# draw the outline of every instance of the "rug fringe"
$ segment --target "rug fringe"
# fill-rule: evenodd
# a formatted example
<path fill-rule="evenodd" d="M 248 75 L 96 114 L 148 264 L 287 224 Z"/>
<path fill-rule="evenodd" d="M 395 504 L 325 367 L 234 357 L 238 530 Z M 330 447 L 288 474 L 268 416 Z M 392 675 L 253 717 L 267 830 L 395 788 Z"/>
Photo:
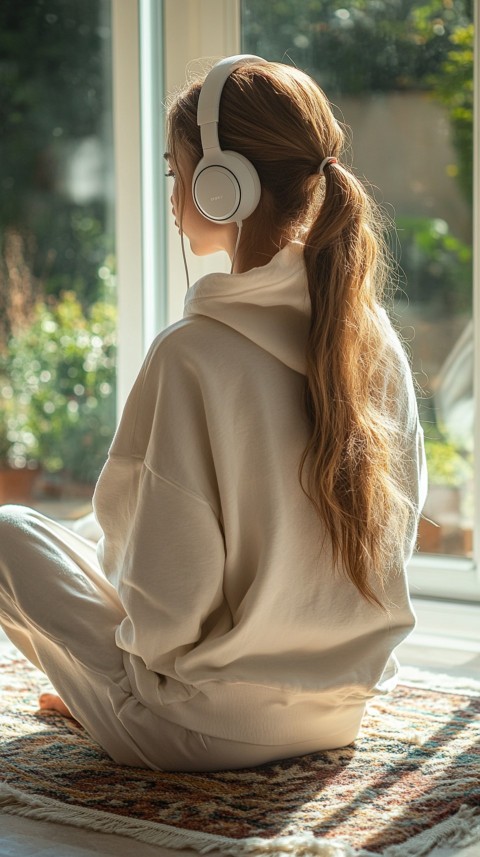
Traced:
<path fill-rule="evenodd" d="M 463 805 L 455 815 L 448 818 L 431 828 L 422 832 L 403 843 L 387 847 L 381 854 L 376 853 L 376 857 L 426 857 L 434 848 L 443 846 L 462 848 L 480 844 L 480 808 Z M 360 852 L 359 857 L 373 857 L 369 852 Z"/>
<path fill-rule="evenodd" d="M 257 857 L 289 857 L 357 857 L 358 852 L 347 843 L 337 840 L 317 839 L 309 834 L 265 840 L 258 838 L 239 840 L 184 829 L 180 830 L 160 823 L 134 820 L 110 813 L 75 806 L 51 799 L 25 793 L 0 782 L 0 812 L 42 821 L 46 821 L 84 828 L 98 832 L 126 836 L 151 844 L 173 849 L 190 848 L 203 855 L 215 851 L 226 857 Z"/>
<path fill-rule="evenodd" d="M 190 847 L 201 853 L 207 853 L 225 842 L 230 844 L 232 840 L 194 831 L 180 830 L 160 823 L 128 818 L 110 813 L 68 804 L 53 799 L 25 793 L 0 782 L 0 812 L 41 821 L 64 824 L 103 833 L 120 835 L 140 840 L 153 845 L 160 845 L 174 849 Z"/>
<path fill-rule="evenodd" d="M 407 841 L 387 848 L 380 853 L 362 849 L 358 850 L 343 840 L 335 839 L 319 839 L 310 834 L 303 834 L 264 839 L 258 837 L 240 840 L 195 831 L 181 830 L 156 822 L 135 820 L 114 814 L 62 803 L 56 800 L 22 792 L 6 784 L 0 783 L 0 812 L 30 818 L 34 820 L 54 822 L 87 829 L 97 832 L 125 836 L 151 844 L 176 850 L 190 848 L 201 854 L 207 854 L 214 851 L 226 857 L 299 857 L 425 857 L 437 846 L 466 847 L 480 843 L 480 808 L 464 806 L 453 816 Z"/>

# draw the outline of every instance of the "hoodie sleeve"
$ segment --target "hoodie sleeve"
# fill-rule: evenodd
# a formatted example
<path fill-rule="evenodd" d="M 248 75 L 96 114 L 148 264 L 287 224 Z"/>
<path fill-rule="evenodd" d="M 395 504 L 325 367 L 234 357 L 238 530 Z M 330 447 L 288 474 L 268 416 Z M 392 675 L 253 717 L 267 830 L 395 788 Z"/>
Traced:
<path fill-rule="evenodd" d="M 225 549 L 215 489 L 216 482 L 200 385 L 191 361 L 181 351 L 172 357 L 173 347 L 160 340 L 148 356 L 128 400 L 106 464 L 98 482 L 94 499 L 95 514 L 104 533 L 98 547 L 99 564 L 119 593 L 126 615 L 117 633 L 117 642 L 120 647 L 140 657 L 149 669 L 162 673 L 172 661 L 192 648 L 201 640 L 204 623 L 222 602 Z"/>

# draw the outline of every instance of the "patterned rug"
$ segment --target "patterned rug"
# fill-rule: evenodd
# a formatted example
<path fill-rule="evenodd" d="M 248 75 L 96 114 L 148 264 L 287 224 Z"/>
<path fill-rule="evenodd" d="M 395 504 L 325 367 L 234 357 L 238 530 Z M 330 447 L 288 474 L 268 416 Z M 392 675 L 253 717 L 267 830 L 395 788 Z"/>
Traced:
<path fill-rule="evenodd" d="M 154 844 L 226 855 L 328 855 L 332 857 L 421 857 L 437 844 L 464 845 L 480 841 L 480 685 L 409 671 L 391 697 L 371 703 L 359 740 L 347 748 L 242 771 L 207 774 L 158 773 L 116 766 L 79 727 L 57 715 L 37 712 L 37 694 L 45 685 L 42 675 L 14 654 L 0 662 L 0 806 L 1 811 L 129 836 Z"/>

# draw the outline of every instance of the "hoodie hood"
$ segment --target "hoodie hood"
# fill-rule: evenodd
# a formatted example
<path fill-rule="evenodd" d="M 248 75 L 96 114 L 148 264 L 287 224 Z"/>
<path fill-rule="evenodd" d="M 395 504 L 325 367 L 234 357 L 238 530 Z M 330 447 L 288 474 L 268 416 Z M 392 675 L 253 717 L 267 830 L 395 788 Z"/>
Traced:
<path fill-rule="evenodd" d="M 306 374 L 305 353 L 310 321 L 311 310 L 306 271 L 303 256 L 303 245 L 291 243 L 278 252 L 267 265 L 253 269 L 241 274 L 212 273 L 199 280 L 187 291 L 184 308 L 184 317 L 199 315 L 210 317 L 236 330 L 289 367 L 302 374 Z"/>

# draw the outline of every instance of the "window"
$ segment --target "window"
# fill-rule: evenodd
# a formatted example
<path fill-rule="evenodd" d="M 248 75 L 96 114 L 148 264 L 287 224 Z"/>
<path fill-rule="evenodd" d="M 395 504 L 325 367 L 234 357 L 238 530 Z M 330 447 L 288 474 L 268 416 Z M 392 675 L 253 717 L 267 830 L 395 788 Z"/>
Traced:
<path fill-rule="evenodd" d="M 61 516 L 78 513 L 86 506 L 107 452 L 115 426 L 116 289 L 115 282 L 113 142 L 112 133 L 110 0 L 88 0 L 80 5 L 72 0 L 36 0 L 27 4 L 4 0 L 0 12 L 0 104 L 2 128 L 0 238 L 0 501 L 28 501 Z"/>

